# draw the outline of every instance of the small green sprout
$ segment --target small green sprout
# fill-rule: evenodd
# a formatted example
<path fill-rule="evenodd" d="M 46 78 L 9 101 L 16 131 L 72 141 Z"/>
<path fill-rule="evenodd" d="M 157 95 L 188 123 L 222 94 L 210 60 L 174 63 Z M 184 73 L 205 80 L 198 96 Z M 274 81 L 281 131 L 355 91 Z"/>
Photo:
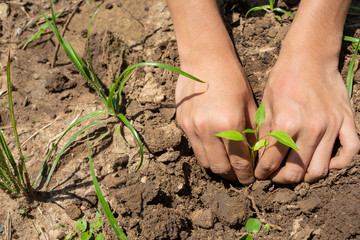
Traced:
<path fill-rule="evenodd" d="M 95 236 L 95 240 L 103 240 L 105 239 L 103 234 L 99 232 L 102 230 L 102 224 L 101 215 L 99 209 L 97 209 L 96 214 L 97 218 L 90 225 L 85 219 L 81 218 L 76 221 L 76 228 L 79 232 L 70 233 L 66 238 L 65 236 L 65 240 L 70 240 L 77 236 L 78 235 L 79 236 L 81 240 L 87 240 L 94 239 Z"/>
<path fill-rule="evenodd" d="M 253 240 L 251 233 L 257 233 L 260 231 L 261 227 L 261 221 L 256 218 L 252 218 L 248 219 L 245 225 L 245 229 L 248 233 L 242 236 L 239 240 Z M 266 224 L 262 227 L 264 228 L 266 232 L 265 232 L 264 236 L 266 236 L 268 235 L 271 228 L 270 224 Z"/>
<path fill-rule="evenodd" d="M 275 130 L 268 134 L 262 137 L 259 136 L 260 125 L 264 123 L 265 119 L 265 106 L 264 101 L 257 110 L 255 116 L 255 121 L 257 125 L 256 130 L 250 129 L 245 129 L 242 133 L 232 130 L 219 133 L 215 134 L 216 136 L 227 139 L 235 141 L 244 141 L 248 146 L 251 151 L 251 157 L 254 167 L 255 163 L 255 152 L 268 145 L 269 141 L 264 138 L 271 136 L 275 138 L 279 142 L 289 147 L 298 151 L 299 150 L 292 138 L 286 133 L 280 130 Z M 247 133 L 253 133 L 256 135 L 256 139 L 255 144 L 251 146 L 246 139 L 243 134 Z"/>
<path fill-rule="evenodd" d="M 19 215 L 24 216 L 25 215 L 25 211 L 22 209 L 19 210 Z"/>
<path fill-rule="evenodd" d="M 268 235 L 271 228 L 270 223 L 269 225 L 268 223 L 263 226 L 263 227 L 265 230 L 266 231 L 264 235 L 267 236 Z"/>
<path fill-rule="evenodd" d="M 360 48 L 359 47 L 360 41 L 359 39 L 347 36 L 344 36 L 344 40 L 352 43 L 352 46 L 355 48 L 351 62 L 350 62 L 348 71 L 347 75 L 347 79 L 346 84 L 348 93 L 350 99 L 352 96 L 353 87 L 354 69 L 355 63 L 358 52 Z"/>
<path fill-rule="evenodd" d="M 269 4 L 268 5 L 264 5 L 251 8 L 252 9 L 249 9 L 245 15 L 245 19 L 246 19 L 249 13 L 253 11 L 266 10 L 264 11 L 270 12 L 274 12 L 272 13 L 279 12 L 285 14 L 286 14 L 292 18 L 293 20 L 294 16 L 292 14 L 287 11 L 277 7 L 274 7 L 275 1 L 276 0 L 269 0 Z M 282 20 L 280 16 L 275 14 L 275 18 L 281 23 L 282 23 Z"/>

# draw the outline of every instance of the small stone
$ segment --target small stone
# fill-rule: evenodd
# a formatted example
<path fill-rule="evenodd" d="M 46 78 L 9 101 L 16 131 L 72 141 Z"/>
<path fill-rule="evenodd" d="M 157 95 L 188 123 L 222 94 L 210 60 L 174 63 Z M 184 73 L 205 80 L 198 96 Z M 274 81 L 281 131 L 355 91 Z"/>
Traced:
<path fill-rule="evenodd" d="M 65 207 L 65 211 L 67 215 L 68 215 L 70 219 L 75 220 L 76 220 L 82 217 L 83 214 L 81 210 L 78 206 L 74 205 L 70 204 L 72 205 L 68 205 Z"/>
<path fill-rule="evenodd" d="M 192 215 L 192 220 L 194 224 L 202 228 L 204 228 L 208 229 L 214 227 L 215 217 L 211 210 L 207 209 L 205 210 L 201 210 L 195 211 Z"/>
<path fill-rule="evenodd" d="M 175 151 L 173 150 L 171 151 L 172 150 L 168 151 L 160 156 L 157 160 L 160 162 L 173 162 L 177 160 L 180 156 L 180 151 Z"/>
<path fill-rule="evenodd" d="M 4 3 L 0 3 L 0 20 L 5 20 L 9 14 L 9 8 L 8 4 Z"/>

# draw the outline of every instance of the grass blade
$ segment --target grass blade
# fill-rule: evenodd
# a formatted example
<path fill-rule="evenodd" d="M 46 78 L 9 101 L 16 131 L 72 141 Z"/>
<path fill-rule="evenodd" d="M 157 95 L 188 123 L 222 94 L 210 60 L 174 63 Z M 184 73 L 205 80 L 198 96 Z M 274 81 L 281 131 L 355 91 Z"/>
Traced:
<path fill-rule="evenodd" d="M 283 9 L 279 8 L 274 8 L 273 10 L 287 15 L 291 17 L 293 19 L 294 19 L 294 15 L 287 11 Z"/>
<path fill-rule="evenodd" d="M 50 170 L 45 184 L 48 185 L 51 179 L 52 175 L 56 168 L 58 162 L 62 154 L 67 148 L 71 143 L 73 143 L 76 138 L 83 133 L 89 128 L 98 125 L 101 121 L 105 120 L 103 119 L 101 120 L 97 120 L 87 125 L 77 132 L 69 139 L 59 152 Z"/>
<path fill-rule="evenodd" d="M 59 143 L 68 131 L 72 129 L 74 126 L 83 121 L 90 118 L 98 116 L 105 115 L 105 114 L 104 110 L 100 110 L 93 112 L 84 116 L 80 118 L 69 126 L 63 133 L 55 144 L 52 148 L 48 154 L 46 159 L 44 162 L 43 166 L 38 175 L 35 181 L 32 186 L 35 187 L 43 174 L 43 172 L 45 169 L 49 160 Z"/>
<path fill-rule="evenodd" d="M 347 79 L 346 84 L 348 93 L 350 99 L 352 96 L 353 87 L 354 69 L 355 63 L 357 55 L 359 48 L 360 41 L 358 41 L 351 61 L 349 67 L 347 75 Z"/>
<path fill-rule="evenodd" d="M 28 44 L 38 38 L 49 26 L 50 25 L 46 22 L 45 22 L 34 35 L 31 36 L 25 43 L 23 47 L 25 49 Z M 55 18 L 58 18 L 63 12 L 58 13 L 60 14 L 55 15 Z M 46 18 L 50 18 L 52 17 L 48 17 Z"/>
<path fill-rule="evenodd" d="M 248 15 L 250 12 L 262 10 L 269 9 L 271 10 L 272 9 L 270 5 L 262 5 L 264 6 L 260 6 L 254 7 L 248 10 L 245 15 L 245 20 L 246 20 Z"/>
<path fill-rule="evenodd" d="M 115 232 L 118 239 L 123 240 L 127 240 L 127 236 L 125 234 L 119 226 L 108 205 L 103 195 L 96 177 L 94 169 L 90 150 L 89 142 L 89 138 L 88 136 L 87 145 L 89 158 L 89 162 L 91 173 L 92 178 L 95 190 L 98 198 L 101 205 L 110 224 Z"/>
<path fill-rule="evenodd" d="M 124 115 L 120 113 L 116 116 L 121 119 L 121 120 L 129 129 L 135 138 L 137 142 L 140 149 L 140 151 L 141 157 L 140 162 L 138 166 L 135 171 L 138 171 L 142 165 L 143 161 L 143 157 L 144 155 L 143 146 L 141 140 L 137 132 L 133 126 L 130 123 Z"/>

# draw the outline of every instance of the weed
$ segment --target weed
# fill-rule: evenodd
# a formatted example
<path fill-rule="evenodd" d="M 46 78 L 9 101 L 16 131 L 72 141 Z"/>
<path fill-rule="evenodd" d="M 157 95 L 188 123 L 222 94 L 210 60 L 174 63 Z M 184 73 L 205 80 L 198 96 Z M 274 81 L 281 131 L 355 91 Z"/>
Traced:
<path fill-rule="evenodd" d="M 72 240 L 74 237 L 79 236 L 81 240 L 87 240 L 91 239 L 100 240 L 105 240 L 104 236 L 101 232 L 103 226 L 101 216 L 99 209 L 97 209 L 96 214 L 97 217 L 94 222 L 90 223 L 88 223 L 85 219 L 81 218 L 76 221 L 76 229 L 80 232 L 76 232 L 68 234 L 65 238 L 65 240 Z"/>
<path fill-rule="evenodd" d="M 270 142 L 264 138 L 271 136 L 281 143 L 289 147 L 298 151 L 299 150 L 295 143 L 290 136 L 286 133 L 280 130 L 275 130 L 268 134 L 262 137 L 259 136 L 260 125 L 264 123 L 265 119 L 265 105 L 263 101 L 257 110 L 255 116 L 255 121 L 257 125 L 256 130 L 250 129 L 246 129 L 241 133 L 233 130 L 223 132 L 215 134 L 216 136 L 227 139 L 235 141 L 245 141 L 251 151 L 251 158 L 254 166 L 255 164 L 255 152 L 262 148 L 267 146 Z M 256 136 L 256 140 L 253 146 L 250 145 L 242 133 L 246 134 L 246 133 L 255 134 Z"/>
<path fill-rule="evenodd" d="M 127 236 L 125 234 L 119 226 L 116 220 L 111 211 L 109 206 L 106 202 L 104 197 L 102 193 L 96 177 L 94 169 L 90 150 L 89 141 L 89 136 L 88 138 L 87 145 L 88 149 L 88 153 L 90 169 L 93 182 L 97 196 L 102 207 L 109 222 L 118 238 L 118 239 L 123 240 L 127 240 Z"/>
<path fill-rule="evenodd" d="M 0 131 L 0 189 L 6 192 L 10 195 L 14 197 L 20 197 L 20 195 L 24 195 L 28 197 L 32 196 L 32 189 L 27 171 L 25 164 L 25 160 L 27 160 L 27 157 L 23 155 L 18 135 L 17 128 L 14 111 L 12 97 L 11 79 L 10 68 L 10 50 L 8 51 L 7 70 L 7 81 L 8 103 L 12 124 L 12 126 L 16 143 L 16 146 L 18 150 L 19 158 L 16 162 L 12 153 L 7 143 L 1 130 Z"/>
<path fill-rule="evenodd" d="M 39 8 L 41 13 L 50 27 L 68 57 L 90 85 L 100 97 L 107 111 L 101 110 L 91 113 L 81 118 L 67 128 L 54 147 L 55 147 L 64 135 L 73 127 L 84 120 L 100 116 L 108 115 L 109 117 L 113 117 L 119 120 L 130 130 L 137 142 L 140 150 L 140 162 L 136 170 L 137 171 L 142 166 L 144 152 L 142 143 L 140 137 L 134 127 L 130 123 L 123 113 L 120 112 L 121 96 L 124 85 L 136 68 L 142 66 L 150 66 L 164 68 L 185 76 L 196 81 L 204 82 L 176 68 L 165 64 L 144 62 L 135 64 L 129 67 L 123 71 L 113 84 L 109 86 L 108 94 L 104 93 L 106 92 L 101 85 L 93 68 L 91 56 L 89 48 L 89 40 L 91 24 L 96 14 L 100 10 L 100 6 L 93 15 L 88 26 L 87 39 L 88 65 L 86 65 L 82 59 L 78 55 L 69 42 L 62 37 L 59 31 L 55 19 L 56 19 L 51 2 L 50 0 L 51 16 L 52 22 L 47 18 L 40 7 Z M 87 128 L 98 125 L 101 122 L 107 118 L 103 118 L 92 122 L 79 131 L 66 143 L 57 156 L 47 176 L 46 184 L 48 184 L 55 169 L 62 153 L 75 139 L 79 135 L 83 133 Z M 43 167 L 33 185 L 36 185 L 46 167 L 50 157 L 45 160 Z M 119 127 L 118 132 L 120 136 L 121 131 Z M 55 148 L 50 151 L 52 153 Z"/>
<path fill-rule="evenodd" d="M 270 12 L 274 12 L 272 13 L 279 12 L 285 14 L 289 16 L 293 19 L 294 17 L 292 14 L 287 11 L 277 7 L 274 7 L 275 1 L 276 0 L 269 0 L 269 4 L 267 5 L 265 5 L 254 7 L 248 10 L 246 14 L 245 15 L 245 19 L 247 19 L 248 14 L 251 12 L 255 11 L 264 10 Z M 282 22 L 282 20 L 280 16 L 275 14 L 274 16 L 281 24 Z"/>

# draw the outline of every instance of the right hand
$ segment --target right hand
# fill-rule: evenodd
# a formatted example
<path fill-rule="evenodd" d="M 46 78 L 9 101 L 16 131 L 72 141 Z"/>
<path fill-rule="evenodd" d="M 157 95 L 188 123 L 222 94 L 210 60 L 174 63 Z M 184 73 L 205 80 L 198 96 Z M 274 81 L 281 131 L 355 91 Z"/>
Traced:
<path fill-rule="evenodd" d="M 251 183 L 255 180 L 253 172 L 253 168 L 248 147 L 243 141 L 238 142 L 221 139 L 213 134 L 229 130 L 235 130 L 240 132 L 247 128 L 255 128 L 254 116 L 257 108 L 252 95 L 250 88 L 240 64 L 236 57 L 232 58 L 217 57 L 213 58 L 210 56 L 205 62 L 187 66 L 182 63 L 182 69 L 207 83 L 202 83 L 196 82 L 183 76 L 179 77 L 176 88 L 177 120 L 179 124 L 188 136 L 195 154 L 200 164 L 205 168 L 209 168 L 212 172 L 230 180 L 237 180 L 241 183 L 246 185 Z M 251 143 L 255 139 L 250 139 Z"/>

